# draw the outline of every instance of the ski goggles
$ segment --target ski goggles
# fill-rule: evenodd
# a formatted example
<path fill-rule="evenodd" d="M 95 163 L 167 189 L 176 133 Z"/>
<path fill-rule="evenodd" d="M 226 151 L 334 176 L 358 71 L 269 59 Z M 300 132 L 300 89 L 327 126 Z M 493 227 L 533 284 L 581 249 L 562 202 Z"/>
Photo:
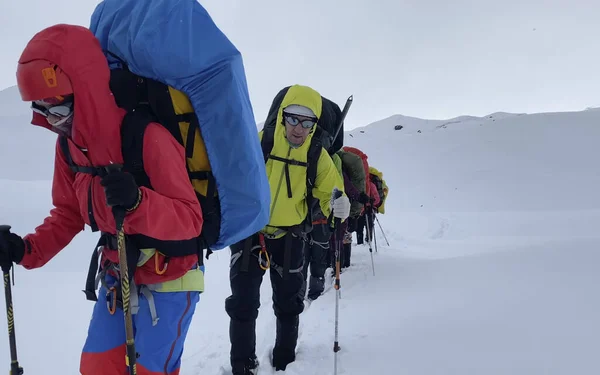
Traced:
<path fill-rule="evenodd" d="M 47 98 L 49 99 L 38 100 L 32 102 L 31 108 L 34 112 L 39 114 L 47 118 L 50 116 L 54 116 L 56 121 L 53 121 L 52 125 L 59 125 L 63 122 L 67 120 L 72 115 L 73 111 L 73 101 L 68 101 L 63 99 L 62 101 L 56 98 Z"/>
<path fill-rule="evenodd" d="M 319 120 L 315 119 L 301 119 L 295 115 L 290 114 L 286 114 L 285 111 L 283 114 L 285 122 L 294 127 L 301 123 L 302 128 L 308 129 L 312 128 L 317 122 Z"/>

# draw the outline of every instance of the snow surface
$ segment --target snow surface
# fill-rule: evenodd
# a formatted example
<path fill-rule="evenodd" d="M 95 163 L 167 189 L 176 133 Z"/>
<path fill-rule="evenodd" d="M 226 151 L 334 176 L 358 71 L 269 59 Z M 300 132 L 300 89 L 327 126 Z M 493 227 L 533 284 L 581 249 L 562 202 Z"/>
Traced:
<path fill-rule="evenodd" d="M 346 142 L 367 152 L 371 164 L 383 171 L 390 190 L 386 215 L 378 215 L 391 246 L 387 246 L 377 226 L 378 252 L 374 253 L 375 273 L 373 277 L 368 246 L 354 246 L 351 269 L 342 274 L 339 326 L 339 374 L 454 374 L 519 375 L 594 374 L 600 371 L 596 355 L 600 326 L 599 276 L 600 170 L 596 164 L 600 158 L 600 111 L 592 109 L 569 113 L 520 114 L 496 113 L 482 118 L 467 116 L 442 121 L 426 120 L 397 115 L 347 133 Z M 29 271 L 16 267 L 13 294 L 19 360 L 26 374 L 76 374 L 93 304 L 82 293 L 91 250 L 98 238 L 87 229 L 44 268 Z M 24 235 L 41 223 L 51 207 L 50 195 L 55 135 L 29 125 L 30 113 L 27 104 L 20 102 L 15 88 L 0 92 L 0 195 L 0 224 L 11 224 L 15 232 Z M 206 291 L 201 297 L 183 354 L 182 375 L 226 374 L 229 369 L 228 319 L 223 302 L 229 294 L 227 249 L 213 254 L 207 263 Z M 331 289 L 301 315 L 301 330 L 296 361 L 284 374 L 333 374 L 333 355 L 335 290 Z M 268 276 L 262 283 L 260 313 L 257 324 L 257 355 L 265 365 L 276 335 Z M 0 371 L 9 370 L 8 331 L 0 326 Z M 261 374 L 273 373 L 267 366 L 262 366 Z"/>

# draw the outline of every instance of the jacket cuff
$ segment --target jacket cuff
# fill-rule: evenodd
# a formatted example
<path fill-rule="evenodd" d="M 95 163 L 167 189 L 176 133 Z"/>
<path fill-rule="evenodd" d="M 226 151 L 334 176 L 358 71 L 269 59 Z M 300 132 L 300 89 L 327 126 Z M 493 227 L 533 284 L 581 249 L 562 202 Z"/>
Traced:
<path fill-rule="evenodd" d="M 137 209 L 139 206 L 142 200 L 142 193 L 140 189 L 138 187 L 137 194 L 138 192 L 137 197 L 135 204 L 131 207 L 126 210 L 127 212 L 131 212 Z"/>

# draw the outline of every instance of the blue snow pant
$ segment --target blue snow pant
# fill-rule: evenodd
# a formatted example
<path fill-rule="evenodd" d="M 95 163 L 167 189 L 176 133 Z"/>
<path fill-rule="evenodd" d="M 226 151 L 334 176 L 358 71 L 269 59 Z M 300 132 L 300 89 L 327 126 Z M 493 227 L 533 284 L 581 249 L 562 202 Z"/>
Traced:
<path fill-rule="evenodd" d="M 135 348 L 138 354 L 137 363 L 137 375 L 178 375 L 180 366 L 184 343 L 199 297 L 199 292 L 151 292 L 158 320 L 154 326 L 149 302 L 145 295 L 140 293 L 139 298 L 139 310 L 133 317 Z M 107 290 L 103 285 L 99 292 L 99 297 L 94 307 L 87 338 L 82 353 L 80 365 L 80 373 L 84 375 L 128 375 L 125 359 L 126 355 L 124 316 L 122 308 L 117 308 L 112 315 L 106 301 Z"/>

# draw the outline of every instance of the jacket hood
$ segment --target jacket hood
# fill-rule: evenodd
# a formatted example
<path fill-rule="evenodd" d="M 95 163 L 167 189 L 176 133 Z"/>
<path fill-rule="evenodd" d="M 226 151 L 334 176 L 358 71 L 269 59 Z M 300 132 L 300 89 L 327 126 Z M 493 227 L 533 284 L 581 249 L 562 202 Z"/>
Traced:
<path fill-rule="evenodd" d="M 292 85 L 289 89 L 283 99 L 278 111 L 275 132 L 275 143 L 282 143 L 287 145 L 285 126 L 283 120 L 283 109 L 291 105 L 298 105 L 310 109 L 319 119 L 322 111 L 322 99 L 320 94 L 310 87 L 299 85 Z M 309 144 L 314 133 L 315 125 L 304 142 L 299 148 L 308 147 Z M 283 137 L 284 142 L 278 142 L 277 139 Z"/>
<path fill-rule="evenodd" d="M 270 155 L 278 158 L 269 158 L 266 162 L 266 170 L 269 181 L 271 197 L 270 208 L 270 217 L 268 225 L 262 230 L 266 233 L 272 234 L 277 231 L 275 227 L 287 227 L 300 224 L 306 217 L 308 210 L 306 202 L 306 179 L 307 167 L 299 165 L 291 165 L 284 163 L 281 159 L 293 160 L 302 163 L 306 163 L 308 151 L 314 131 L 313 129 L 303 144 L 297 147 L 293 147 L 287 142 L 285 127 L 283 123 L 283 109 L 293 104 L 301 105 L 310 109 L 315 115 L 320 116 L 322 99 L 319 93 L 307 86 L 294 85 L 288 89 L 278 108 L 274 131 L 274 140 Z"/>
<path fill-rule="evenodd" d="M 72 134 L 71 140 L 81 148 L 89 149 L 88 157 L 93 165 L 106 165 L 111 163 L 122 163 L 120 136 L 120 124 L 126 112 L 117 106 L 109 86 L 110 70 L 98 40 L 89 29 L 77 25 L 58 24 L 45 29 L 36 34 L 28 43 L 19 59 L 18 64 L 25 64 L 34 60 L 46 60 L 55 64 L 67 75 L 72 85 L 74 97 L 74 112 Z M 34 112 L 31 124 L 51 129 L 51 127 L 43 116 Z"/>
<path fill-rule="evenodd" d="M 383 180 L 383 173 L 374 167 L 370 166 L 369 167 L 369 173 L 377 176 L 381 179 Z"/>

